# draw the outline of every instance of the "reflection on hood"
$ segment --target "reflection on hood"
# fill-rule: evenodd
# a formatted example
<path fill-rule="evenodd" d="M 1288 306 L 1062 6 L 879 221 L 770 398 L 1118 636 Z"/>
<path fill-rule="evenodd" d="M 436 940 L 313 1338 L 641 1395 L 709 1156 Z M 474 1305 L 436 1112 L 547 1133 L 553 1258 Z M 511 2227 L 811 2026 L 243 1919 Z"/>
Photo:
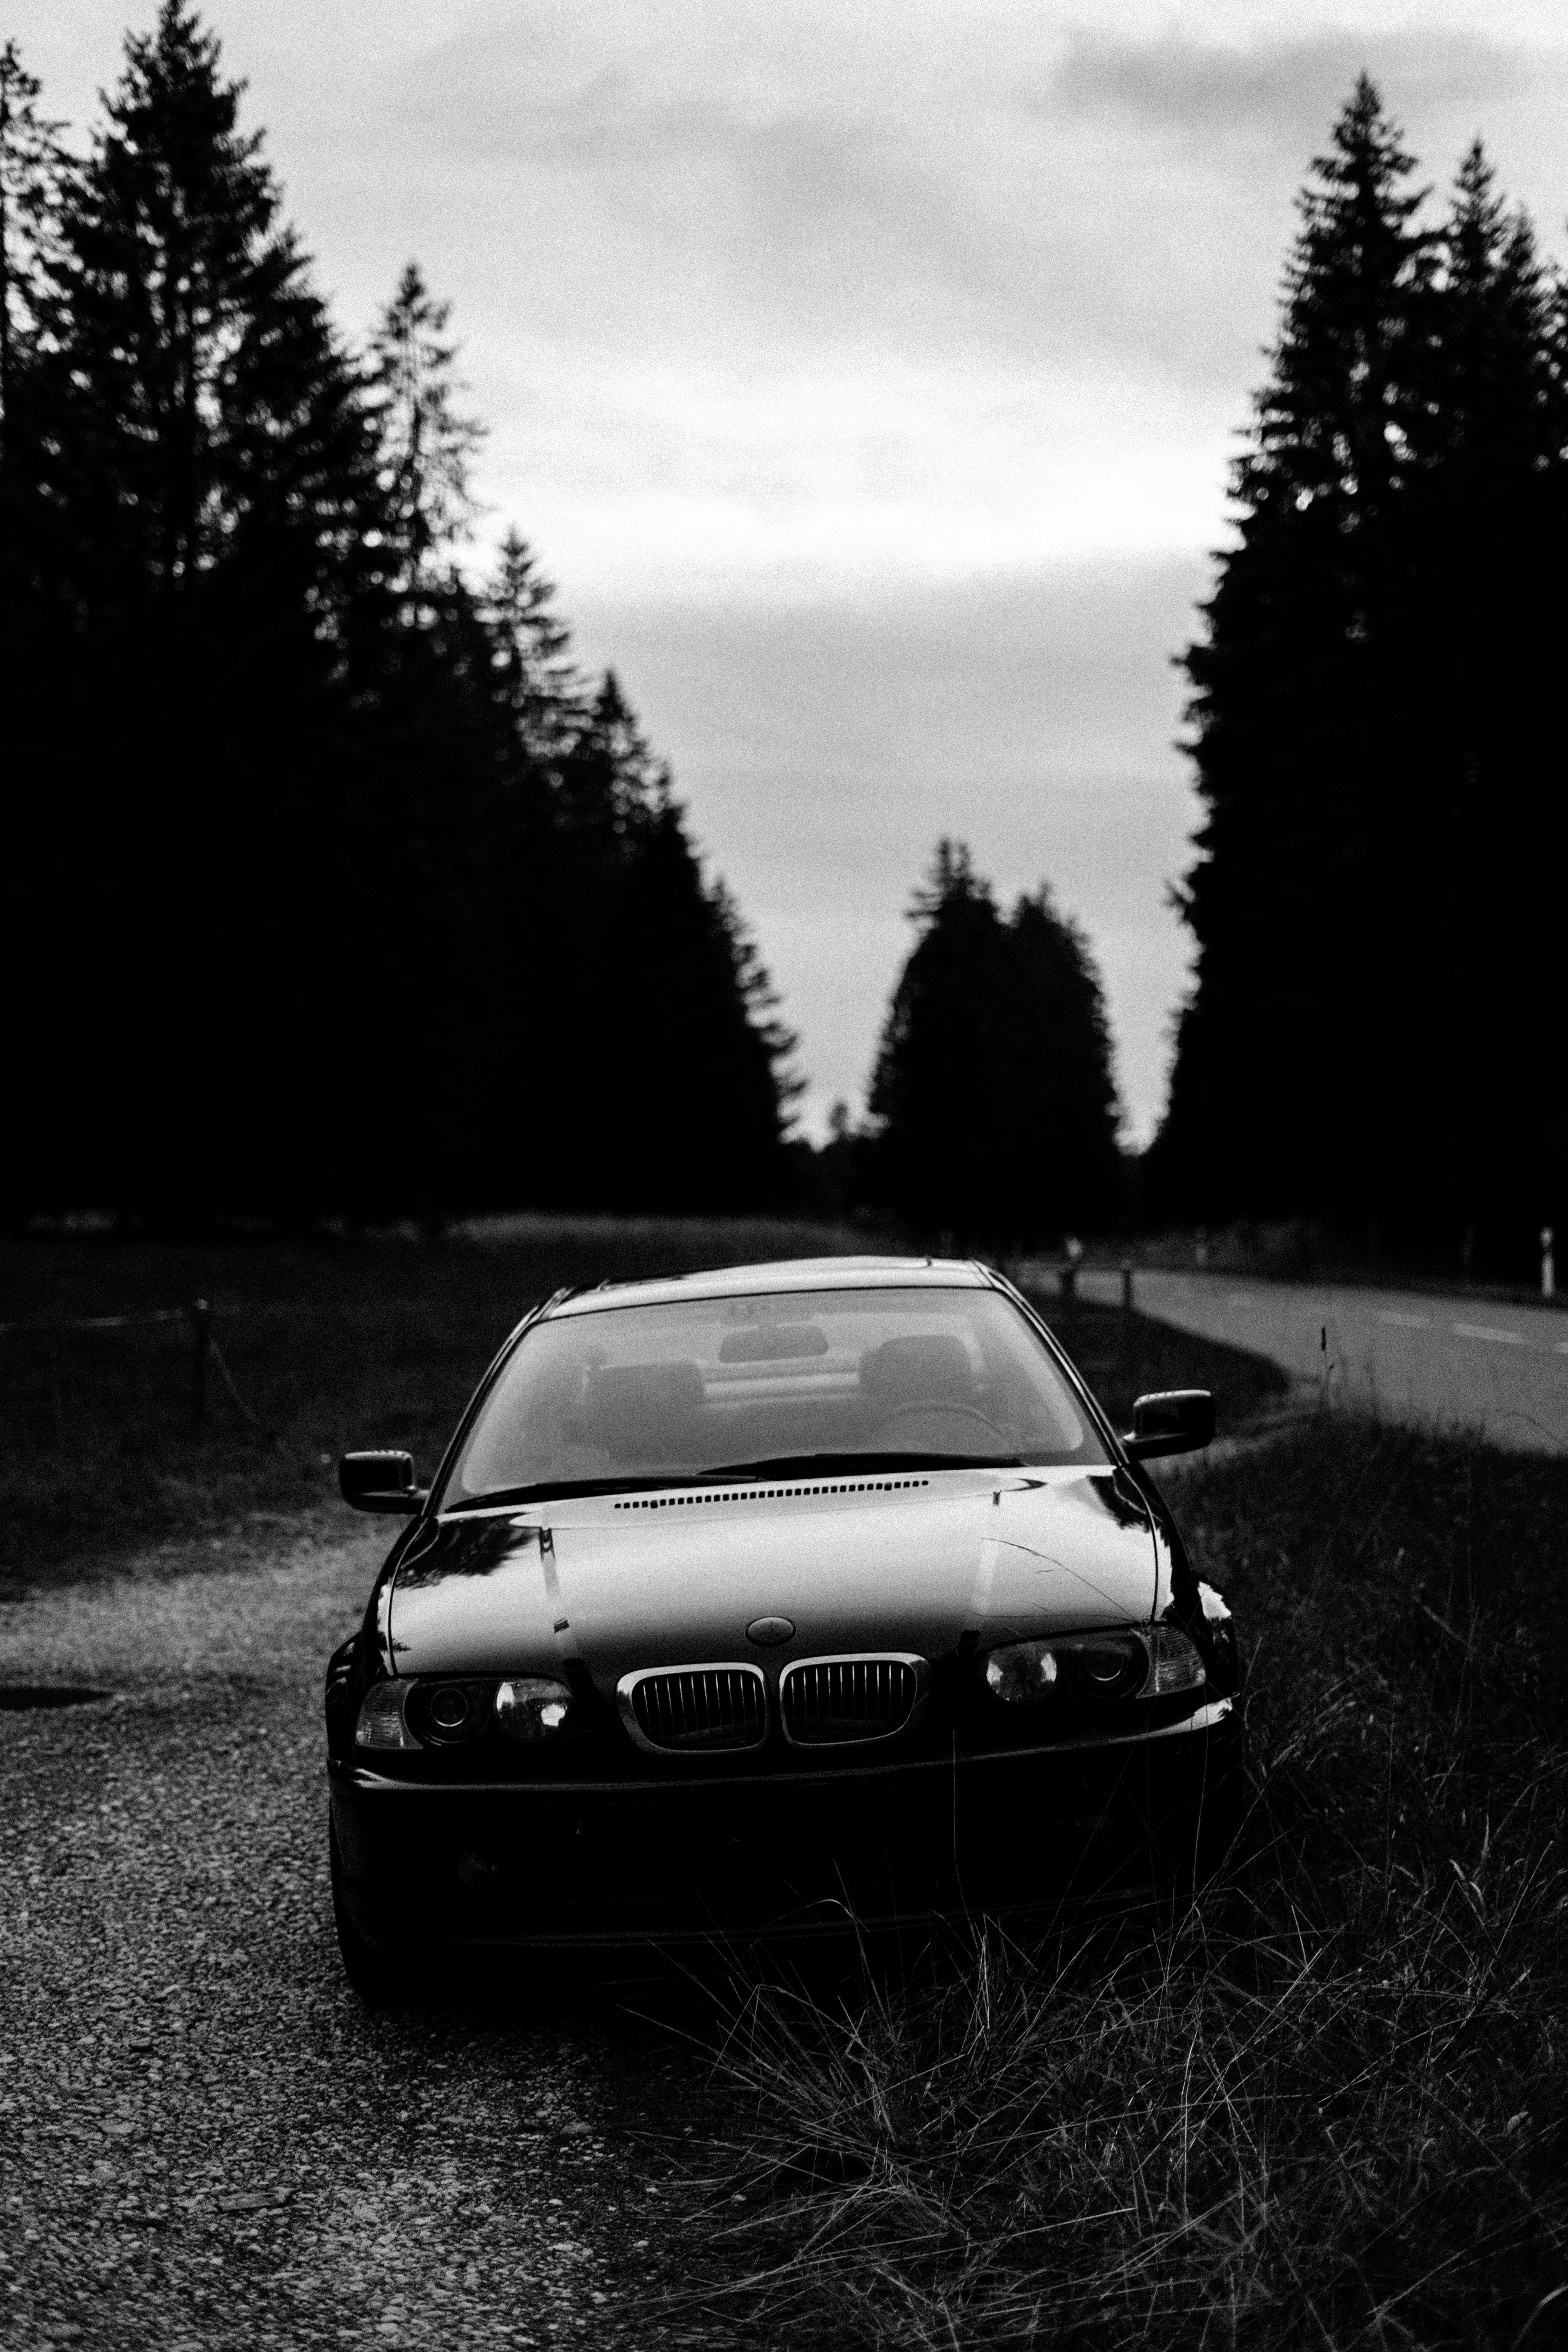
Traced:
<path fill-rule="evenodd" d="M 400 1673 L 559 1672 L 567 1654 L 583 1660 L 603 1690 L 634 1667 L 750 1657 L 749 1627 L 761 1617 L 789 1619 L 794 1635 L 770 1659 L 890 1650 L 943 1658 L 968 1631 L 979 1639 L 1152 1620 L 1158 1594 L 1158 1549 L 1148 1513 L 1113 1473 L 1047 1469 L 1037 1473 L 967 1471 L 857 1486 L 703 1495 L 701 1511 L 646 1510 L 647 1496 L 573 1496 L 433 1523 L 399 1568 L 390 1602 L 389 1629 Z"/>
<path fill-rule="evenodd" d="M 398 1590 L 435 1586 L 451 1577 L 485 1578 L 540 1540 L 540 1524 L 509 1513 L 471 1519 L 458 1519 L 432 1524 L 429 1539 L 409 1549 L 397 1570 Z"/>

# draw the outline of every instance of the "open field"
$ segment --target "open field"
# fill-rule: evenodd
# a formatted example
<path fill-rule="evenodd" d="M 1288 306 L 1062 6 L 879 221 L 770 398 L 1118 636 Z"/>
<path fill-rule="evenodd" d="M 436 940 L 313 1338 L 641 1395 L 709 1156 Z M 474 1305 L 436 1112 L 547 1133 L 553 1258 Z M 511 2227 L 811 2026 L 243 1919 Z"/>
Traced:
<path fill-rule="evenodd" d="M 1568 1882 L 1562 1844 L 1568 1795 L 1568 1636 L 1561 1600 L 1568 1528 L 1568 1467 L 1331 1414 L 1168 1480 L 1201 1570 L 1227 1591 L 1246 1633 L 1257 1799 L 1249 1844 L 1226 1893 L 1158 1935 L 1067 1956 L 1025 1956 L 981 1937 L 972 1966 L 938 1982 L 815 2011 L 760 1994 L 728 2053 L 757 2117 L 721 2176 L 752 2200 L 726 2244 L 755 2264 L 747 2305 L 778 2342 L 917 2347 L 989 2346 L 1542 2347 L 1568 2342 Z"/>
<path fill-rule="evenodd" d="M 866 1237 L 850 1231 L 758 1222 L 515 1219 L 501 1239 L 451 1239 L 437 1247 L 407 1238 L 300 1244 L 123 1243 L 106 1235 L 0 1244 L 0 1591 L 99 1572 L 127 1545 L 337 1505 L 334 1462 L 348 1445 L 405 1444 L 430 1472 L 470 1391 L 509 1329 L 530 1307 L 562 1286 L 686 1270 L 710 1264 L 866 1248 Z M 1218 1391 L 1223 1427 L 1248 1416 L 1287 1384 L 1258 1360 L 1085 1305 L 1059 1319 L 1063 1337 L 1114 1412 L 1125 1412 L 1137 1388 L 1209 1379 Z M 192 1300 L 207 1298 L 217 1357 L 207 1368 L 205 1421 L 192 1423 Z M 83 1329 L 89 1318 L 132 1318 Z"/>

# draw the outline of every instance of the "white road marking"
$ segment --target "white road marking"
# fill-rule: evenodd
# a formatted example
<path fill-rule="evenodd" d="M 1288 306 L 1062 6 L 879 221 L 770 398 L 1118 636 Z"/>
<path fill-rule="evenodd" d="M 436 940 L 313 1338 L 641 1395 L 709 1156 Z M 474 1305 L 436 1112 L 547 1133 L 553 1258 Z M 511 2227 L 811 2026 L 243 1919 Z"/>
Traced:
<path fill-rule="evenodd" d="M 1520 1345 L 1524 1345 L 1524 1335 L 1519 1332 L 1495 1328 L 1472 1326 L 1468 1324 L 1457 1323 L 1451 1328 L 1456 1336 L 1485 1341 Z"/>
<path fill-rule="evenodd" d="M 1384 1311 L 1379 1313 L 1378 1319 L 1383 1323 L 1408 1328 L 1429 1328 L 1429 1320 L 1428 1317 Z"/>

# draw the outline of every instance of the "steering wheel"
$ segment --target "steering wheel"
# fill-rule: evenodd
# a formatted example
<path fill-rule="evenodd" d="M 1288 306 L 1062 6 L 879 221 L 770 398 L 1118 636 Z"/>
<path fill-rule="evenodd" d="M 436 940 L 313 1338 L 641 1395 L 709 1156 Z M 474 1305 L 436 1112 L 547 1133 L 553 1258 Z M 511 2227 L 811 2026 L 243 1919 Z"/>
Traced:
<path fill-rule="evenodd" d="M 946 1417 L 961 1417 L 977 1423 L 994 1437 L 1000 1438 L 1005 1434 L 980 1409 L 967 1403 L 933 1399 L 927 1401 L 912 1401 L 895 1406 L 876 1424 L 879 1431 L 888 1428 L 899 1421 L 913 1416 L 928 1417 L 937 1414 Z"/>

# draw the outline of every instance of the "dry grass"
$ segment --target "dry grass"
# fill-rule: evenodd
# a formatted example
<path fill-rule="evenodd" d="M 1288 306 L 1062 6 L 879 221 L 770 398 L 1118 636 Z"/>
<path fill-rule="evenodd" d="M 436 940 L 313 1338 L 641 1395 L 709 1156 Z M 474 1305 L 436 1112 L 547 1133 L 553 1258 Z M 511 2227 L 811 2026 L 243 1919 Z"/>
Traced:
<path fill-rule="evenodd" d="M 731 2283 L 720 2306 L 777 2344 L 921 2347 L 984 2346 L 1536 2347 L 1561 2343 L 1568 2309 L 1568 2137 L 1564 2131 L 1564 1683 L 1568 1669 L 1559 1586 L 1568 1517 L 1568 1469 L 1333 1419 L 1183 1479 L 1177 1504 L 1205 1572 L 1230 1588 L 1251 1647 L 1255 1798 L 1249 1857 L 1197 1912 L 1112 1942 L 1024 1953 L 977 1927 L 965 1965 L 826 2005 L 760 1990 L 735 2021 L 721 2063 L 754 2116 L 710 2205 Z"/>
<path fill-rule="evenodd" d="M 435 1245 L 407 1235 L 292 1242 L 264 1236 L 178 1243 L 97 1235 L 16 1237 L 0 1242 L 0 1591 L 111 1570 L 129 1543 L 226 1526 L 240 1516 L 336 1505 L 335 1457 L 352 1444 L 408 1445 L 430 1472 L 474 1386 L 508 1331 L 529 1307 L 561 1286 L 668 1273 L 780 1255 L 837 1253 L 867 1245 L 854 1232 L 759 1219 L 609 1220 L 538 1215 Z M 83 1318 L 132 1317 L 185 1307 L 198 1296 L 212 1303 L 212 1332 L 234 1386 L 212 1367 L 205 1424 L 191 1423 L 191 1325 L 184 1318 L 82 1329 Z"/>

